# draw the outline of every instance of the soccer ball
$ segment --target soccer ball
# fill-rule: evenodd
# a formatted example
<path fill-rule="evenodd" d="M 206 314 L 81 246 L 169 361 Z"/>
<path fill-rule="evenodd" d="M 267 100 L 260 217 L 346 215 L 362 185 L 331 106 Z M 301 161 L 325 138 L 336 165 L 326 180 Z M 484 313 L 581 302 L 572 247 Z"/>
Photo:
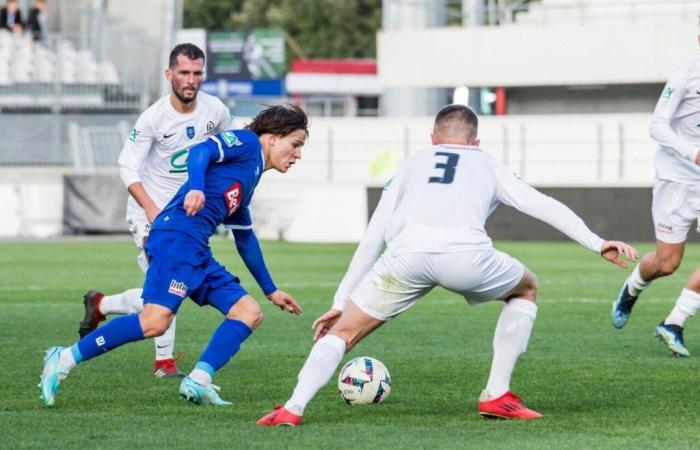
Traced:
<path fill-rule="evenodd" d="M 380 403 L 388 397 L 391 389 L 391 378 L 389 373 L 385 366 L 379 361 L 371 357 L 364 356 L 353 359 L 344 365 L 339 374 L 338 383 L 338 388 L 343 399 L 348 403 L 354 405 Z"/>

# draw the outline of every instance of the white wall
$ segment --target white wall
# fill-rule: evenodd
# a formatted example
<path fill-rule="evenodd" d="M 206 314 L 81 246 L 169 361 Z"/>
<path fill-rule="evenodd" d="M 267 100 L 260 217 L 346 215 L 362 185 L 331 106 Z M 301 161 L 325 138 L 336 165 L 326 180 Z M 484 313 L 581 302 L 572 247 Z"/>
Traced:
<path fill-rule="evenodd" d="M 286 175 L 271 171 L 265 174 L 253 201 L 253 216 L 262 238 L 282 237 L 290 241 L 351 242 L 359 240 L 367 223 L 366 187 L 383 185 L 403 158 L 430 144 L 431 117 L 416 118 L 395 118 L 311 119 L 309 140 L 302 153 L 302 158 Z M 482 118 L 479 131 L 482 147 L 504 161 L 530 184 L 542 187 L 580 187 L 651 186 L 653 179 L 653 158 L 655 146 L 648 137 L 649 114 L 609 115 L 512 116 Z M 0 217 L 0 236 L 29 236 L 46 237 L 60 234 L 62 230 L 63 194 L 63 169 L 13 168 L 0 168 L 0 204 L 4 205 L 5 214 Z"/>
<path fill-rule="evenodd" d="M 63 197 L 62 176 L 63 171 L 59 169 L 9 168 L 1 168 L 0 173 L 0 202 L 3 206 L 3 214 L 0 214 L 0 237 L 39 237 L 44 238 L 60 235 L 62 231 Z"/>
<path fill-rule="evenodd" d="M 526 25 L 513 24 L 498 27 L 454 28 L 383 31 L 378 34 L 378 65 L 380 81 L 385 88 L 410 87 L 502 86 L 580 85 L 647 83 L 664 82 L 686 61 L 699 54 L 697 40 L 698 26 L 696 21 L 628 22 L 621 23 Z"/>

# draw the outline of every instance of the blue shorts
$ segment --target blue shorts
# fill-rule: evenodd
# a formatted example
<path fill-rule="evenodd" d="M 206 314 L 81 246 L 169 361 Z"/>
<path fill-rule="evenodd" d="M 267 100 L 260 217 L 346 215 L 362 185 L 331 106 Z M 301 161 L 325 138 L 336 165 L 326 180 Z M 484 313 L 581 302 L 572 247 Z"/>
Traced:
<path fill-rule="evenodd" d="M 209 247 L 198 242 L 187 234 L 179 231 L 157 229 L 151 231 L 146 243 L 146 253 L 149 259 L 149 266 L 144 284 L 142 297 L 145 304 L 156 304 L 167 308 L 176 313 L 184 299 L 188 296 L 200 306 L 211 305 L 225 315 L 240 298 L 248 293 L 240 284 L 240 280 L 225 269 L 212 255 Z"/>

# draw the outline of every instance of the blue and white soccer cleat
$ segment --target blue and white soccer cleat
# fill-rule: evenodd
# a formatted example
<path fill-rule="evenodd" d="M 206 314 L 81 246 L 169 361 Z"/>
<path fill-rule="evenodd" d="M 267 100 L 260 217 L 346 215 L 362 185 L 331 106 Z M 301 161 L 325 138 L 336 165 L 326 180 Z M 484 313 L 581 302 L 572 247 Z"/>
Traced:
<path fill-rule="evenodd" d="M 629 292 L 627 283 L 625 283 L 622 288 L 616 299 L 612 304 L 611 317 L 612 323 L 615 328 L 620 329 L 626 324 L 631 314 L 632 309 L 638 297 L 636 296 L 632 296 Z"/>
<path fill-rule="evenodd" d="M 689 357 L 689 352 L 685 346 L 683 335 L 683 328 L 677 325 L 672 325 L 674 324 L 666 325 L 663 320 L 655 329 L 655 336 L 664 342 L 672 353 L 677 356 L 684 357 Z"/>
<path fill-rule="evenodd" d="M 231 405 L 232 403 L 221 399 L 218 394 L 221 388 L 213 384 L 206 386 L 201 385 L 188 376 L 182 380 L 179 390 L 180 397 L 184 399 L 199 405 L 209 404 L 211 405 L 222 406 Z"/>
<path fill-rule="evenodd" d="M 46 350 L 46 355 L 44 358 L 44 368 L 38 386 L 41 390 L 41 398 L 45 406 L 53 406 L 56 394 L 58 390 L 60 383 L 68 376 L 69 370 L 62 367 L 59 361 L 59 354 L 63 347 L 52 347 Z"/>

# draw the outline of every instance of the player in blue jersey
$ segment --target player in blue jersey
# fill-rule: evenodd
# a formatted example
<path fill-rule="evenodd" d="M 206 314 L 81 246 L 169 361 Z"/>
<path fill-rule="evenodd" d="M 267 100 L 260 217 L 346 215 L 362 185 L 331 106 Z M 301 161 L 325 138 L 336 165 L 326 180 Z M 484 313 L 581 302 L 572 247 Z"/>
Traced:
<path fill-rule="evenodd" d="M 183 300 L 188 296 L 199 305 L 211 305 L 225 315 L 225 319 L 215 331 L 191 373 L 180 384 L 180 396 L 197 404 L 229 405 L 218 396 L 219 388 L 212 383 L 212 376 L 236 354 L 242 343 L 262 321 L 262 313 L 258 304 L 240 284 L 238 279 L 213 258 L 208 241 L 219 224 L 232 228 L 238 253 L 268 299 L 282 309 L 298 315 L 303 311 L 294 298 L 276 287 L 265 265 L 259 243 L 253 231 L 249 207 L 255 188 L 263 172 L 271 168 L 284 173 L 301 157 L 301 150 L 308 135 L 306 114 L 299 108 L 291 105 L 270 106 L 259 113 L 245 129 L 225 131 L 190 149 L 188 165 L 189 178 L 155 220 L 145 248 L 150 262 L 143 291 L 144 309 L 140 314 L 118 317 L 87 335 L 69 348 L 53 347 L 47 350 L 40 384 L 42 401 L 48 406 L 53 405 L 59 385 L 75 366 L 127 343 L 161 335 L 166 331 Z"/>

